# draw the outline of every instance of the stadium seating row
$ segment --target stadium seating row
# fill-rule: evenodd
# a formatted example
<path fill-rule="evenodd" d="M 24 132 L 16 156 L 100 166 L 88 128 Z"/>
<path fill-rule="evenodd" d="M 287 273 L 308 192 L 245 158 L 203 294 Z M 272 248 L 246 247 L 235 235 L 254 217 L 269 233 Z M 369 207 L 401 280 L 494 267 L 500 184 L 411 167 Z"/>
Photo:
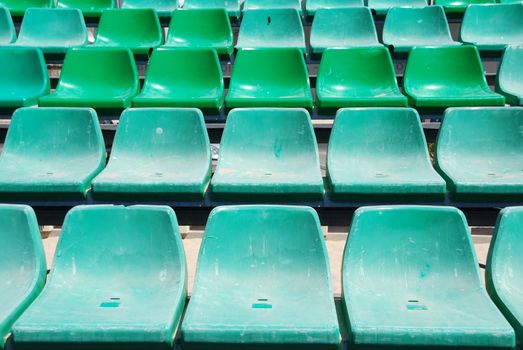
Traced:
<path fill-rule="evenodd" d="M 235 109 L 229 113 L 221 143 L 219 160 L 211 182 L 211 161 L 210 146 L 202 114 L 196 109 L 128 109 L 122 114 L 107 166 L 105 148 L 96 113 L 92 109 L 38 108 L 21 108 L 14 113 L 0 160 L 0 198 L 11 201 L 83 199 L 91 189 L 95 199 L 117 201 L 202 201 L 207 191 L 215 202 L 285 202 L 322 201 L 325 192 L 319 160 L 317 144 L 309 115 L 305 109 Z M 432 165 L 418 114 L 415 110 L 406 108 L 343 109 L 338 112 L 328 147 L 327 190 L 332 200 L 350 202 L 443 202 L 448 190 L 452 199 L 464 202 L 507 202 L 523 200 L 523 159 L 521 155 L 523 119 L 523 108 L 517 107 L 501 108 L 453 108 L 446 111 L 437 142 L 435 160 L 436 172 Z"/>
<path fill-rule="evenodd" d="M 523 333 L 522 266 L 515 257 L 523 248 L 520 230 L 523 220 L 523 207 L 508 208 L 501 211 L 487 262 L 487 292 L 480 279 L 477 261 L 465 217 L 458 209 L 450 207 L 394 206 L 360 208 L 354 215 L 344 254 L 342 272 L 343 283 L 342 310 L 348 323 L 339 325 L 332 293 L 330 272 L 325 243 L 317 214 L 312 208 L 284 206 L 228 206 L 216 208 L 209 216 L 199 256 L 194 288 L 185 313 L 187 281 L 186 262 L 176 216 L 171 208 L 160 206 L 82 206 L 74 208 L 66 216 L 48 281 L 45 285 L 46 265 L 36 217 L 28 206 L 0 205 L 0 239 L 4 252 L 4 261 L 0 269 L 2 300 L 0 311 L 0 349 L 11 332 L 15 350 L 81 347 L 85 349 L 172 349 L 178 331 L 182 349 L 339 349 L 341 325 L 348 334 L 349 347 L 380 349 L 396 348 L 481 349 L 513 349 Z"/>

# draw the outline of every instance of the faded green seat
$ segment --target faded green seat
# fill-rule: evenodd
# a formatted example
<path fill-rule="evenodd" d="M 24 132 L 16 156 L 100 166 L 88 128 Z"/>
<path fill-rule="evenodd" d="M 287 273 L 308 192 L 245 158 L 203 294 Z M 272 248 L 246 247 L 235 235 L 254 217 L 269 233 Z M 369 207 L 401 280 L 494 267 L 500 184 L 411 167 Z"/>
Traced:
<path fill-rule="evenodd" d="M 170 17 L 172 12 L 178 8 L 178 0 L 121 0 L 121 8 L 131 8 L 135 9 L 146 8 L 151 8 L 155 10 L 158 14 L 158 16 L 163 17 Z"/>
<path fill-rule="evenodd" d="M 99 349 L 144 349 L 163 350 L 172 349 L 174 336 L 185 305 L 187 276 L 184 251 L 176 217 L 171 208 L 162 206 L 132 206 L 92 205 L 73 208 L 66 216 L 50 275 L 44 290 L 13 327 L 13 337 L 16 348 L 23 350 L 62 349 L 79 347 L 86 350 Z"/>
<path fill-rule="evenodd" d="M 211 182 L 213 198 L 223 201 L 246 201 L 269 200 L 292 202 L 307 200 L 322 200 L 324 189 L 319 163 L 318 148 L 308 112 L 302 109 L 279 109 L 257 108 L 255 109 L 236 109 L 229 113 L 221 141 L 219 161 Z"/>
<path fill-rule="evenodd" d="M 503 106 L 506 98 L 491 91 L 487 83 L 482 65 L 477 49 L 473 46 L 454 46 L 452 47 L 416 47 L 411 50 L 404 75 L 404 92 L 408 95 L 411 106 L 416 107 L 433 107 L 437 108 L 467 106 Z"/>
<path fill-rule="evenodd" d="M 252 50 L 242 50 L 237 53 L 233 68 L 228 94 L 226 98 L 226 104 L 228 108 L 243 107 L 295 107 L 312 108 L 313 102 L 307 68 L 303 55 L 298 49 L 254 49 Z"/>
<path fill-rule="evenodd" d="M 466 10 L 469 5 L 474 4 L 494 4 L 498 1 L 494 0 L 434 0 L 434 5 L 440 5 L 444 7 L 446 13 L 462 13 Z"/>
<path fill-rule="evenodd" d="M 54 7 L 54 0 L 0 0 L 0 6 L 8 8 L 11 14 L 16 17 L 20 17 L 24 16 L 25 10 L 32 7 L 45 8 L 50 8 Z"/>
<path fill-rule="evenodd" d="M 68 51 L 66 55 L 58 84 L 55 92 L 39 100 L 40 106 L 90 107 L 97 108 L 123 108 L 130 107 L 132 99 L 139 91 L 138 74 L 134 58 L 130 50 L 114 48 L 73 48 Z"/>
<path fill-rule="evenodd" d="M 197 109 L 140 108 L 142 109 L 127 109 L 121 116 L 108 164 L 104 171 L 93 180 L 93 191 L 95 198 L 130 200 L 142 199 L 149 200 L 202 200 L 210 180 L 211 162 L 210 145 L 202 113 Z"/>
<path fill-rule="evenodd" d="M 12 43 L 16 40 L 16 32 L 12 18 L 8 8 L 0 6 L 0 45 L 4 45 Z"/>
<path fill-rule="evenodd" d="M 199 256 L 194 290 L 181 329 L 181 342 L 184 349 L 278 349 L 324 349 L 335 350 L 339 348 L 340 336 L 332 292 L 331 279 L 326 248 L 318 216 L 312 208 L 296 206 L 257 206 L 227 206 L 214 209 L 209 218 Z"/>
<path fill-rule="evenodd" d="M 416 110 L 408 108 L 358 108 L 354 109 L 342 109 L 337 112 L 328 147 L 328 176 L 331 198 L 335 200 L 376 202 L 395 201 L 421 201 L 444 200 L 446 192 L 446 183 L 437 173 L 432 166 L 419 116 Z"/>
<path fill-rule="evenodd" d="M 387 107 L 406 107 L 408 103 L 407 98 L 401 93 L 397 84 L 394 68 L 390 54 L 386 47 L 368 48 L 329 49 L 324 52 L 320 65 L 317 77 L 316 92 L 319 108 L 358 107 L 378 106 Z"/>
<path fill-rule="evenodd" d="M 360 7 L 364 6 L 364 0 L 306 0 L 306 12 L 307 16 L 314 16 L 318 10 L 323 9 L 336 9 L 356 7 Z"/>
<path fill-rule="evenodd" d="M 396 52 L 409 52 L 414 46 L 443 46 L 460 45 L 460 43 L 453 41 L 445 13 L 441 6 L 427 6 L 422 8 L 413 8 L 395 7 L 390 9 L 385 20 L 383 32 L 383 43 L 391 48 Z"/>
<path fill-rule="evenodd" d="M 0 349 L 7 349 L 5 342 L 9 335 L 13 324 L 40 293 L 44 285 L 47 271 L 44 251 L 36 216 L 32 208 L 24 205 L 10 205 L 0 204 L 0 244 L 2 248 L 2 266 L 0 270 L 0 293 L 1 297 L 0 310 Z"/>
<path fill-rule="evenodd" d="M 219 110 L 223 107 L 224 99 L 224 85 L 221 68 L 216 51 L 209 49 L 193 49 L 159 48 L 154 51 L 150 59 L 143 89 L 141 93 L 133 99 L 133 106 L 138 107 L 195 107 L 205 109 Z"/>
<path fill-rule="evenodd" d="M 238 39 L 236 46 L 237 49 L 254 48 L 295 48 L 300 49 L 305 55 L 306 49 L 304 31 L 299 13 L 294 9 L 275 9 L 271 10 L 261 9 L 259 10 L 249 10 L 244 13 L 240 28 Z"/>
<path fill-rule="evenodd" d="M 366 47 L 382 46 L 378 40 L 373 18 L 370 10 L 365 7 L 351 7 L 353 8 L 331 9 L 321 9 L 317 11 L 312 24 L 310 41 L 311 53 L 314 55 L 322 54 L 327 48 Z"/>
<path fill-rule="evenodd" d="M 402 7 L 417 8 L 424 7 L 428 5 L 427 0 L 368 0 L 368 7 L 372 9 L 378 15 L 386 15 L 391 8 L 398 7 Z"/>
<path fill-rule="evenodd" d="M 44 57 L 40 49 L 34 48 L 10 47 L 0 47 L 0 87 L 0 108 L 13 108 L 36 105 L 40 97 L 49 93 L 50 89 L 50 83 Z"/>
<path fill-rule="evenodd" d="M 23 108 L 15 111 L 7 134 L 3 152 L 0 158 L 0 198 L 12 200 L 30 200 L 35 199 L 52 200 L 80 199 L 84 198 L 91 186 L 91 180 L 104 168 L 106 155 L 104 142 L 96 113 L 91 109 L 47 108 Z"/>
<path fill-rule="evenodd" d="M 496 91 L 504 95 L 508 103 L 512 105 L 523 105 L 523 45 L 521 46 L 508 46 L 504 53 L 503 57 L 497 76 L 496 87 Z"/>
<path fill-rule="evenodd" d="M 464 16 L 461 27 L 460 36 L 461 41 L 475 45 L 480 50 L 495 50 L 499 51 L 504 50 L 507 45 L 518 44 L 523 44 L 523 3 L 515 3 L 513 4 L 498 4 L 470 5 L 467 9 Z"/>
<path fill-rule="evenodd" d="M 523 137 L 520 131 L 523 127 L 523 108 L 514 107 L 512 108 L 453 108 L 446 111 L 439 133 L 436 148 L 436 166 L 447 181 L 448 187 L 452 198 L 461 201 L 523 201 L 523 179 L 522 175 L 523 163 Z"/>
<path fill-rule="evenodd" d="M 94 46 L 103 47 L 113 47 L 130 49 L 134 54 L 143 55 L 149 54 L 150 50 L 163 44 L 163 31 L 156 13 L 155 9 L 106 9 L 101 15 Z"/>
<path fill-rule="evenodd" d="M 458 209 L 450 207 L 406 206 L 361 207 L 354 215 L 345 249 L 342 271 L 344 311 L 350 321 L 348 328 L 351 349 L 439 349 L 443 350 L 462 349 L 513 349 L 515 345 L 514 331 L 490 299 L 480 278 L 478 264 L 465 216 Z"/>
<path fill-rule="evenodd" d="M 186 9 L 209 8 L 225 8 L 227 11 L 230 17 L 236 18 L 236 19 L 240 17 L 241 13 L 240 6 L 240 0 L 184 0 L 183 8 Z"/>
<path fill-rule="evenodd" d="M 271 10 L 278 9 L 294 9 L 298 11 L 301 16 L 302 12 L 302 7 L 301 0 L 245 0 L 243 6 L 243 11 L 263 9 Z"/>
<path fill-rule="evenodd" d="M 57 0 L 57 8 L 76 8 L 80 9 L 85 17 L 99 17 L 105 9 L 116 8 L 116 0 Z"/>
<path fill-rule="evenodd" d="M 230 55 L 233 51 L 233 37 L 232 28 L 227 13 L 224 9 L 200 9 L 188 10 L 180 9 L 173 12 L 172 15 L 166 42 L 165 46 L 195 48 L 211 48 L 216 50 L 219 55 Z"/>
<path fill-rule="evenodd" d="M 44 53 L 55 54 L 64 54 L 69 48 L 83 46 L 88 44 L 87 31 L 84 19 L 81 11 L 77 9 L 58 9 L 36 8 L 29 8 L 26 12 L 22 22 L 19 35 L 15 45 L 29 47 L 39 47 Z"/>

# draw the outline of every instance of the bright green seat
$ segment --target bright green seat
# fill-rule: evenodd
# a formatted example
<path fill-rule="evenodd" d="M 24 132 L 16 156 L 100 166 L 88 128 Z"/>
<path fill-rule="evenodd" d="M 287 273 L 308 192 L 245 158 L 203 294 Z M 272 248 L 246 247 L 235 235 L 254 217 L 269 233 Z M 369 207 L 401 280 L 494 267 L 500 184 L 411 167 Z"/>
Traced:
<path fill-rule="evenodd" d="M 36 8 L 29 8 L 26 12 L 22 22 L 19 35 L 15 45 L 29 47 L 39 47 L 44 53 L 55 54 L 64 54 L 69 48 L 83 46 L 88 44 L 87 31 L 84 19 L 80 10 L 76 9 L 58 9 Z"/>
<path fill-rule="evenodd" d="M 398 7 L 402 7 L 417 8 L 424 7 L 428 5 L 427 0 L 368 0 L 368 7 L 372 9 L 378 15 L 386 15 L 391 8 Z"/>
<path fill-rule="evenodd" d="M 131 8 L 135 9 L 146 8 L 151 8 L 155 10 L 158 14 L 158 16 L 163 17 L 170 17 L 172 12 L 178 8 L 178 0 L 121 0 L 121 8 Z"/>
<path fill-rule="evenodd" d="M 16 40 L 16 32 L 10 12 L 8 8 L 0 6 L 0 45 L 4 45 L 12 43 Z"/>
<path fill-rule="evenodd" d="M 328 175 L 331 196 L 334 200 L 375 202 L 396 201 L 417 201 L 444 200 L 446 192 L 446 183 L 437 173 L 432 166 L 419 116 L 416 110 L 407 108 L 358 108 L 356 109 L 342 109 L 337 112 L 329 143 L 328 152 Z"/>
<path fill-rule="evenodd" d="M 214 209 L 209 218 L 199 254 L 195 286 L 181 329 L 181 342 L 184 349 L 192 350 L 199 349 L 275 349 L 279 350 L 316 349 L 338 349 L 340 341 L 339 328 L 334 305 L 327 252 L 318 216 L 312 208 L 296 206 L 256 206 L 225 206 Z"/>
<path fill-rule="evenodd" d="M 301 16 L 302 12 L 302 7 L 301 0 L 244 0 L 243 11 L 263 9 L 271 10 L 278 9 L 294 9 L 298 11 Z"/>
<path fill-rule="evenodd" d="M 523 44 L 523 3 L 515 3 L 513 4 L 498 4 L 470 5 L 467 9 L 464 16 L 461 27 L 460 36 L 461 41 L 475 45 L 480 50 L 504 50 L 508 45 L 517 44 Z"/>
<path fill-rule="evenodd" d="M 320 65 L 317 77 L 316 90 L 319 108 L 362 107 L 374 106 L 389 107 L 406 107 L 408 103 L 407 98 L 401 93 L 397 84 L 394 68 L 390 54 L 386 47 L 368 48 L 329 49 L 324 52 Z"/>
<path fill-rule="evenodd" d="M 0 6 L 8 8 L 11 14 L 16 17 L 20 17 L 24 16 L 26 9 L 33 7 L 46 8 L 50 8 L 54 7 L 54 0 L 0 0 Z"/>
<path fill-rule="evenodd" d="M 134 200 L 138 198 L 149 200 L 202 200 L 210 180 L 211 162 L 210 145 L 202 113 L 196 109 L 140 108 L 142 109 L 128 109 L 121 115 L 119 125 L 112 148 L 110 159 L 106 168 L 93 182 L 93 191 L 95 198 L 109 199 Z"/>
<path fill-rule="evenodd" d="M 0 198 L 12 200 L 51 199 L 84 199 L 91 186 L 91 180 L 104 168 L 106 155 L 104 142 L 96 113 L 93 109 L 57 108 L 23 108 L 15 111 L 7 134 L 3 152 L 0 158 Z"/>
<path fill-rule="evenodd" d="M 0 87 L 0 108 L 13 108 L 36 105 L 40 97 L 49 93 L 50 89 L 50 83 L 44 57 L 40 49 L 34 48 L 10 47 L 0 47 Z"/>
<path fill-rule="evenodd" d="M 390 9 L 385 20 L 383 32 L 383 43 L 391 48 L 396 52 L 409 52 L 414 46 L 443 46 L 460 45 L 460 43 L 453 41 L 445 13 L 441 6 L 427 6 L 422 8 L 413 8 L 395 7 Z"/>
<path fill-rule="evenodd" d="M 505 50 L 501 64 L 497 76 L 496 91 L 504 95 L 508 103 L 512 105 L 523 105 L 523 45 L 521 46 L 510 46 Z"/>
<path fill-rule="evenodd" d="M 306 0 L 306 10 L 307 16 L 314 16 L 318 10 L 323 9 L 338 9 L 356 7 L 360 7 L 364 6 L 363 0 Z"/>
<path fill-rule="evenodd" d="M 113 47 L 130 49 L 134 54 L 143 55 L 149 54 L 150 50 L 163 44 L 163 31 L 156 13 L 155 9 L 106 9 L 101 15 L 94 46 L 103 47 Z"/>
<path fill-rule="evenodd" d="M 186 265 L 182 242 L 176 217 L 171 208 L 162 206 L 132 206 L 93 205 L 75 207 L 66 216 L 50 275 L 44 290 L 13 327 L 13 337 L 16 348 L 22 350 L 66 349 L 79 348 L 86 350 L 99 349 L 142 349 L 165 350 L 172 349 L 174 336 L 184 308 L 186 295 Z"/>
<path fill-rule="evenodd" d="M 40 99 L 39 104 L 43 106 L 86 107 L 101 108 L 123 108 L 130 107 L 132 99 L 139 91 L 138 74 L 134 58 L 130 50 L 114 48 L 73 48 L 67 52 L 57 87 L 54 93 Z"/>
<path fill-rule="evenodd" d="M 241 14 L 240 5 L 240 0 L 184 0 L 183 9 L 210 8 L 225 8 L 227 11 L 230 17 L 239 18 Z"/>
<path fill-rule="evenodd" d="M 302 53 L 296 49 L 255 49 L 253 50 L 242 50 L 237 53 L 234 64 L 228 94 L 225 101 L 228 108 L 243 107 L 295 107 L 312 108 L 313 102 L 307 68 Z"/>
<path fill-rule="evenodd" d="M 324 192 L 322 177 L 319 163 L 318 148 L 308 112 L 302 109 L 279 109 L 258 108 L 254 109 L 236 109 L 229 113 L 221 141 L 219 161 L 211 183 L 214 199 L 226 201 L 242 201 L 271 200 L 292 202 L 304 200 L 321 200 Z"/>
<path fill-rule="evenodd" d="M 474 4 L 494 4 L 498 1 L 494 0 L 434 0 L 434 5 L 440 5 L 444 7 L 446 13 L 462 13 L 466 10 L 469 5 Z"/>
<path fill-rule="evenodd" d="M 505 98 L 491 90 L 487 84 L 482 65 L 477 49 L 473 46 L 453 46 L 451 47 L 416 47 L 411 50 L 404 75 L 404 90 L 409 98 L 411 106 L 416 107 L 438 107 L 436 108 L 467 106 L 501 106 L 505 104 Z"/>
<path fill-rule="evenodd" d="M 447 181 L 448 187 L 452 198 L 461 201 L 523 201 L 523 179 L 522 175 L 523 163 L 523 137 L 520 131 L 523 129 L 523 108 L 514 107 L 512 108 L 453 108 L 446 111 L 439 133 L 436 149 L 436 166 Z"/>
<path fill-rule="evenodd" d="M 76 8 L 80 9 L 85 17 L 99 17 L 105 9 L 116 8 L 116 0 L 57 0 L 57 8 Z"/>
<path fill-rule="evenodd" d="M 311 53 L 314 55 L 322 54 L 327 48 L 366 47 L 382 46 L 378 40 L 373 18 L 370 10 L 365 7 L 351 7 L 353 8 L 331 9 L 321 9 L 317 11 L 312 24 L 310 41 Z"/>
<path fill-rule="evenodd" d="M 345 249 L 342 271 L 344 311 L 350 321 L 348 327 L 350 343 L 349 347 L 353 349 L 439 349 L 443 350 L 462 349 L 513 349 L 515 345 L 514 331 L 490 299 L 480 278 L 478 264 L 465 216 L 458 209 L 450 207 L 406 206 L 361 207 L 354 215 Z"/>
<path fill-rule="evenodd" d="M 221 68 L 216 51 L 209 49 L 193 49 L 159 48 L 154 51 L 150 59 L 143 89 L 141 93 L 133 99 L 133 106 L 138 107 L 195 107 L 205 109 L 219 110 L 223 107 L 224 95 L 224 85 Z"/>
<path fill-rule="evenodd" d="M 0 270 L 0 349 L 7 349 L 5 342 L 9 335 L 12 325 L 40 293 L 44 285 L 47 271 L 44 250 L 42 244 L 39 228 L 34 211 L 31 207 L 23 205 L 10 205 L 0 204 L 0 244 L 2 248 L 2 266 Z"/>
<path fill-rule="evenodd" d="M 211 48 L 216 50 L 219 55 L 230 55 L 233 51 L 233 37 L 232 28 L 227 14 L 224 9 L 200 9 L 188 10 L 180 9 L 173 12 L 172 15 L 166 42 L 165 46 L 195 48 Z"/>
<path fill-rule="evenodd" d="M 299 49 L 304 53 L 306 52 L 305 37 L 301 19 L 298 13 L 295 9 L 275 9 L 271 10 L 262 9 L 258 10 L 249 10 L 244 13 L 240 28 L 236 49 L 255 48 L 295 48 Z"/>

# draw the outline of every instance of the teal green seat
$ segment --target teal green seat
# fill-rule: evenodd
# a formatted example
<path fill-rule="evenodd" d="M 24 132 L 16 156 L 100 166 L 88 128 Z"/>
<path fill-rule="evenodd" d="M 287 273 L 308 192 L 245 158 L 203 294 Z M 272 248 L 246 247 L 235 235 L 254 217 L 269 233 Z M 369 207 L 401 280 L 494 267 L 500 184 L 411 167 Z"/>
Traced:
<path fill-rule="evenodd" d="M 143 89 L 141 93 L 133 99 L 133 106 L 138 107 L 195 107 L 205 109 L 219 110 L 223 107 L 224 99 L 224 85 L 221 68 L 216 51 L 209 49 L 191 49 L 159 48 L 154 51 L 150 59 Z"/>
<path fill-rule="evenodd" d="M 110 9 L 104 10 L 101 16 L 94 45 L 100 47 L 113 47 L 130 49 L 134 54 L 141 55 L 149 54 L 150 50 L 163 44 L 163 31 L 155 9 Z M 141 24 L 138 27 L 137 23 Z"/>
<path fill-rule="evenodd" d="M 353 7 L 352 8 L 332 9 L 321 9 L 317 11 L 312 24 L 310 41 L 311 51 L 312 55 L 317 55 L 322 54 L 327 48 L 366 47 L 371 47 L 380 46 L 371 12 L 367 7 Z"/>
<path fill-rule="evenodd" d="M 496 91 L 504 95 L 508 103 L 512 105 L 523 105 L 523 45 L 521 46 L 510 46 L 505 50 L 501 64 L 497 76 L 496 87 Z"/>
<path fill-rule="evenodd" d="M 83 46 L 88 44 L 87 31 L 84 19 L 81 11 L 77 9 L 58 9 L 36 8 L 29 8 L 26 12 L 22 22 L 19 35 L 15 45 L 29 47 L 39 47 L 44 53 L 55 54 L 64 54 L 69 48 Z"/>
<path fill-rule="evenodd" d="M 523 44 L 523 3 L 515 3 L 513 4 L 495 4 L 471 5 L 467 8 L 462 22 L 460 34 L 460 40 L 466 43 L 473 44 L 480 50 L 495 50 L 500 51 L 505 49 L 507 45 L 518 44 Z"/>
<path fill-rule="evenodd" d="M 20 17 L 24 16 L 26 9 L 33 7 L 46 8 L 50 8 L 54 7 L 54 0 L 0 0 L 0 6 L 8 8 L 12 16 L 16 17 Z"/>
<path fill-rule="evenodd" d="M 34 48 L 10 47 L 0 47 L 0 87 L 0 108 L 13 108 L 36 105 L 40 97 L 49 93 L 50 89 L 50 83 L 46 64 L 41 50 Z"/>
<path fill-rule="evenodd" d="M 180 9 L 173 12 L 172 15 L 167 38 L 165 45 L 171 47 L 204 48 L 211 48 L 216 50 L 219 55 L 231 55 L 233 51 L 233 37 L 232 28 L 227 13 L 224 9 L 202 9 L 186 10 Z"/>
<path fill-rule="evenodd" d="M 155 10 L 158 14 L 158 16 L 163 17 L 170 17 L 172 12 L 178 8 L 178 0 L 121 0 L 121 8 L 131 8 L 135 9 L 146 8 L 151 8 Z"/>
<path fill-rule="evenodd" d="M 295 48 L 300 49 L 305 55 L 306 49 L 304 31 L 299 13 L 294 9 L 275 9 L 271 10 L 261 9 L 259 10 L 249 10 L 244 13 L 240 28 L 238 39 L 236 46 L 237 49 L 254 48 Z"/>
<path fill-rule="evenodd" d="M 396 201 L 418 201 L 445 200 L 446 183 L 437 173 L 432 166 L 419 116 L 416 110 L 407 108 L 356 108 L 354 109 L 341 109 L 337 112 L 328 147 L 328 176 L 331 198 L 335 200 L 375 202 Z"/>
<path fill-rule="evenodd" d="M 296 49 L 256 49 L 254 50 L 242 50 L 237 53 L 233 67 L 229 89 L 226 99 L 227 108 L 244 107 L 295 107 L 312 108 L 313 102 L 307 68 L 302 53 Z"/>
<path fill-rule="evenodd" d="M 57 0 L 57 8 L 76 8 L 80 9 L 85 17 L 99 17 L 105 9 L 116 8 L 116 0 Z"/>
<path fill-rule="evenodd" d="M 360 208 L 354 215 L 344 253 L 342 272 L 343 310 L 350 321 L 348 328 L 349 347 L 353 349 L 439 349 L 443 350 L 462 349 L 513 349 L 515 345 L 514 331 L 490 299 L 480 278 L 478 264 L 465 216 L 458 209 L 450 207 L 414 206 L 383 206 Z"/>
<path fill-rule="evenodd" d="M 1 297 L 0 310 L 0 349 L 6 349 L 6 340 L 9 336 L 13 324 L 38 295 L 44 286 L 47 271 L 44 251 L 41 239 L 40 232 L 35 213 L 31 207 L 23 205 L 12 205 L 0 204 L 0 244 L 2 248 L 2 266 L 0 270 L 0 293 Z"/>
<path fill-rule="evenodd" d="M 522 3 L 523 1 L 523 0 L 499 0 L 499 3 Z"/>
<path fill-rule="evenodd" d="M 12 18 L 9 9 L 0 5 L 0 45 L 4 45 L 12 43 L 16 40 L 16 32 Z"/>
<path fill-rule="evenodd" d="M 84 199 L 91 186 L 91 180 L 104 168 L 106 155 L 104 142 L 96 113 L 93 109 L 45 108 L 22 108 L 14 112 L 0 159 L 0 198 L 11 200 L 51 200 Z"/>
<path fill-rule="evenodd" d="M 394 52 L 409 52 L 414 46 L 443 46 L 460 45 L 460 43 L 453 41 L 445 13 L 441 6 L 427 6 L 422 8 L 413 8 L 395 7 L 390 9 L 385 20 L 383 32 L 383 43 L 391 48 Z"/>
<path fill-rule="evenodd" d="M 271 10 L 278 9 L 294 9 L 298 11 L 301 16 L 302 12 L 302 7 L 301 0 L 245 0 L 243 6 L 243 11 L 263 9 Z"/>
<path fill-rule="evenodd" d="M 68 51 L 66 55 L 57 87 L 54 93 L 40 99 L 39 104 L 45 107 L 55 106 L 74 107 L 110 108 L 123 108 L 130 107 L 132 99 L 139 91 L 138 74 L 134 58 L 130 50 L 114 48 L 73 48 Z"/>
<path fill-rule="evenodd" d="M 417 8 L 424 7 L 428 5 L 427 0 L 367 0 L 368 4 L 368 7 L 372 9 L 378 15 L 386 15 L 391 8 L 398 7 L 402 7 Z"/>
<path fill-rule="evenodd" d="M 42 293 L 15 324 L 13 328 L 13 338 L 16 348 L 22 350 L 32 350 L 79 348 L 86 350 L 97 349 L 141 349 L 165 350 L 172 349 L 174 336 L 185 306 L 187 277 L 185 258 L 176 216 L 171 208 L 162 206 L 132 206 L 93 205 L 75 207 L 66 216 L 48 281 Z"/>
<path fill-rule="evenodd" d="M 207 188 L 210 180 L 211 164 L 210 144 L 202 113 L 196 109 L 143 108 L 139 109 L 128 109 L 121 115 L 118 129 L 112 147 L 110 160 L 104 171 L 93 180 L 93 193 L 96 198 L 112 200 L 134 200 L 138 199 L 151 200 L 203 200 Z"/>
<path fill-rule="evenodd" d="M 268 200 L 292 202 L 307 200 L 322 200 L 324 189 L 319 162 L 318 148 L 308 111 L 301 109 L 280 109 L 256 108 L 254 109 L 236 109 L 229 113 L 220 146 L 220 157 L 211 184 L 213 198 L 222 201 L 245 201 Z"/>
<path fill-rule="evenodd" d="M 446 179 L 451 197 L 460 201 L 523 201 L 523 179 L 521 175 L 523 167 L 523 138 L 520 132 L 523 127 L 523 108 L 514 107 L 512 108 L 453 108 L 446 111 L 437 140 L 435 161 L 437 167 L 442 176 Z"/>
<path fill-rule="evenodd" d="M 360 7 L 364 6 L 364 0 L 306 0 L 306 12 L 307 16 L 314 16 L 318 10 L 323 9 L 336 9 L 356 7 Z"/>
<path fill-rule="evenodd" d="M 297 206 L 225 206 L 214 209 L 209 217 L 199 255 L 194 290 L 181 329 L 181 345 L 186 350 L 205 349 L 242 349 L 246 350 L 259 349 L 295 350 L 300 349 L 339 349 L 340 336 L 332 292 L 331 279 L 326 247 L 318 216 L 312 208 Z"/>
<path fill-rule="evenodd" d="M 237 19 L 241 16 L 240 4 L 240 0 L 184 0 L 183 8 L 187 9 L 206 8 L 224 8 L 228 11 L 229 16 Z"/>
<path fill-rule="evenodd" d="M 487 83 L 479 54 L 475 46 L 454 46 L 450 47 L 416 47 L 411 50 L 404 75 L 404 92 L 408 95 L 411 106 L 416 107 L 429 107 L 438 108 L 468 106 L 501 106 L 505 104 L 505 98 L 491 91 Z"/>
<path fill-rule="evenodd" d="M 434 0 L 434 5 L 440 5 L 444 7 L 446 13 L 462 13 L 466 10 L 469 5 L 474 4 L 495 4 L 498 0 Z"/>
<path fill-rule="evenodd" d="M 316 92 L 319 108 L 358 107 L 378 106 L 385 107 L 406 107 L 408 103 L 407 98 L 401 93 L 397 84 L 394 68 L 390 54 L 386 47 L 368 48 L 329 49 L 324 52 L 320 65 L 317 77 Z"/>

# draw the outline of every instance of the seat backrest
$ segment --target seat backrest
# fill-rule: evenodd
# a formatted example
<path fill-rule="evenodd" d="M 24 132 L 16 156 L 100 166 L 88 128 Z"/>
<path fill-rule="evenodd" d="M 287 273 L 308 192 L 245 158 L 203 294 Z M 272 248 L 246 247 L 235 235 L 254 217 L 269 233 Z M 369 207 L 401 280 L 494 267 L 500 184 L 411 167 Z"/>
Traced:
<path fill-rule="evenodd" d="M 295 9 L 301 12 L 302 7 L 301 0 L 244 0 L 243 11 L 259 9 L 273 9 L 290 8 Z"/>
<path fill-rule="evenodd" d="M 23 16 L 26 9 L 31 7 L 50 8 L 54 7 L 55 0 L 0 0 L 0 6 L 8 8 L 13 16 Z"/>
<path fill-rule="evenodd" d="M 497 86 L 502 92 L 513 93 L 517 93 L 519 98 L 523 98 L 523 69 L 520 68 L 523 67 L 523 45 L 519 46 L 509 46 L 505 49 L 500 67 L 497 76 Z"/>
<path fill-rule="evenodd" d="M 225 8 L 229 13 L 240 10 L 240 0 L 183 0 L 183 8 L 189 9 L 194 8 Z"/>
<path fill-rule="evenodd" d="M 233 40 L 232 28 L 227 13 L 224 9 L 179 9 L 172 13 L 166 45 L 190 47 L 210 47 L 214 44 L 226 41 L 232 44 Z"/>
<path fill-rule="evenodd" d="M 439 5 L 443 6 L 448 10 L 447 8 L 451 9 L 452 8 L 463 8 L 463 10 L 462 11 L 468 7 L 468 5 L 475 4 L 494 4 L 498 1 L 494 0 L 457 0 L 459 1 L 453 0 L 434 0 L 434 5 Z"/>
<path fill-rule="evenodd" d="M 50 89 L 50 83 L 47 68 L 43 54 L 40 49 L 29 47 L 26 48 L 22 47 L 6 46 L 0 48 L 0 84 L 11 91 L 18 90 L 24 90 L 28 89 L 41 91 L 41 95 L 47 94 Z M 10 93 L 5 94 L 6 98 Z"/>
<path fill-rule="evenodd" d="M 517 44 L 523 44 L 523 3 L 513 3 L 511 4 L 473 4 L 467 7 L 462 23 L 460 34 L 460 40 L 469 43 L 473 43 L 492 42 L 492 37 L 501 43 L 505 42 L 510 43 L 512 42 L 511 38 L 518 37 L 519 41 Z"/>
<path fill-rule="evenodd" d="M 9 9 L 3 6 L 0 6 L 0 44 L 8 44 L 14 42 L 16 39 L 16 32 L 11 15 Z"/>
<path fill-rule="evenodd" d="M 368 7 L 372 9 L 389 9 L 395 7 L 424 7 L 428 5 L 427 0 L 368 0 Z"/>
<path fill-rule="evenodd" d="M 313 16 L 317 10 L 322 9 L 336 9 L 354 7 L 360 7 L 364 6 L 364 0 L 307 0 L 306 3 L 307 16 Z"/>
<path fill-rule="evenodd" d="M 172 11 L 176 10 L 178 7 L 178 0 L 121 0 L 121 8 L 152 8 L 158 12 L 159 16 L 166 16 L 170 15 Z"/>
<path fill-rule="evenodd" d="M 56 6 L 59 8 L 77 8 L 81 10 L 85 16 L 99 16 L 103 10 L 116 7 L 116 0 L 57 0 Z"/>

